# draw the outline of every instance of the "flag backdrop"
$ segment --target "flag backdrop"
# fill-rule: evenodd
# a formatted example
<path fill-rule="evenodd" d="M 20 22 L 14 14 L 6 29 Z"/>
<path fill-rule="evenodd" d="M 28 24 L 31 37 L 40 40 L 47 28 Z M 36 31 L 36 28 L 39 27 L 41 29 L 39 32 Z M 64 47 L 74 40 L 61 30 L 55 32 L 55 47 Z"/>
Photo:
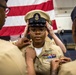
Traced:
<path fill-rule="evenodd" d="M 4 26 L 2 29 L 1 31 L 0 29 L 0 36 L 7 36 L 16 35 L 20 34 L 24 31 L 26 24 L 24 20 L 24 15 L 28 12 L 32 10 L 39 9 L 44 11 L 48 13 L 50 17 L 51 21 L 52 19 L 52 24 L 55 31 L 57 28 L 55 20 L 55 16 L 53 4 L 53 0 L 8 0 L 8 4 L 7 2 L 8 7 L 12 8 L 11 9 L 8 15 L 7 14 L 7 18 Z"/>

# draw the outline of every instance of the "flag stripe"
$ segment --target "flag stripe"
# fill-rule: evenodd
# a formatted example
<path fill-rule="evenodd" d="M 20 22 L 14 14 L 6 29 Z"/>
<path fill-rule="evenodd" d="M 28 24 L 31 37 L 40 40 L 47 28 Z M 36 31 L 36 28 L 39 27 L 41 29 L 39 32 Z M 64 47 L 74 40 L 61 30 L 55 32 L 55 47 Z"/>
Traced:
<path fill-rule="evenodd" d="M 3 27 L 1 31 L 0 29 L 0 36 L 4 36 L 17 35 L 22 34 L 23 30 L 24 31 L 26 24 L 26 22 L 24 20 L 24 15 L 28 12 L 32 10 L 34 10 L 39 9 L 44 11 L 49 15 L 51 20 L 52 20 L 52 25 L 54 30 L 58 29 L 57 28 L 55 19 L 55 15 L 53 5 L 53 0 L 30 0 L 32 1 L 26 0 L 11 0 L 13 1 L 9 0 L 8 1 L 8 5 L 11 9 L 8 15 L 6 16 L 8 16 L 5 23 L 4 27 Z"/>
<path fill-rule="evenodd" d="M 47 11 L 55 9 L 53 8 L 53 4 L 52 0 L 50 1 L 49 1 L 36 5 L 32 5 L 22 6 L 18 6 L 10 7 L 11 9 L 9 14 L 7 15 L 10 16 L 17 16 L 24 15 L 28 12 L 32 10 L 39 9 L 44 10 L 42 11 Z"/>
<path fill-rule="evenodd" d="M 7 17 L 4 27 L 7 26 L 19 26 L 22 25 L 20 26 L 26 25 L 24 18 L 24 16 L 14 16 L 10 17 L 11 16 Z M 51 21 L 52 20 L 55 20 L 54 10 L 50 11 L 45 12 L 50 16 Z"/>
<path fill-rule="evenodd" d="M 24 6 L 31 5 L 35 5 L 43 3 L 49 1 L 53 1 L 51 0 L 30 0 L 32 1 L 28 0 L 11 0 L 13 1 L 9 0 L 7 3 L 7 5 L 12 7 L 13 6 Z"/>
<path fill-rule="evenodd" d="M 56 30 L 57 29 L 56 22 L 55 20 L 52 20 L 52 25 L 54 30 Z"/>
<path fill-rule="evenodd" d="M 3 27 L 1 31 L 0 29 L 0 36 L 9 36 L 11 33 L 11 35 L 15 35 L 22 34 L 23 30 L 24 32 L 25 26 L 12 26 L 10 27 Z"/>
<path fill-rule="evenodd" d="M 0 29 L 0 36 L 9 36 L 10 34 L 13 35 L 22 34 L 23 30 L 24 32 L 25 26 L 25 25 L 21 26 L 13 26 L 7 27 L 3 27 L 1 31 Z M 55 29 L 53 30 L 57 29 L 55 20 L 52 20 L 53 29 Z"/>

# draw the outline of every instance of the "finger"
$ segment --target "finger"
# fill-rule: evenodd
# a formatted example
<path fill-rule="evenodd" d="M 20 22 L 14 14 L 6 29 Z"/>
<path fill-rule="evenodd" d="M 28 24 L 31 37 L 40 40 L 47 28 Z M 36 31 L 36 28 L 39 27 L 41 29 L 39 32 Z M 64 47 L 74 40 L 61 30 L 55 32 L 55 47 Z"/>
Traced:
<path fill-rule="evenodd" d="M 49 23 L 46 21 L 46 27 L 48 28 Z"/>
<path fill-rule="evenodd" d="M 59 62 L 59 59 L 53 59 L 52 62 Z"/>
<path fill-rule="evenodd" d="M 71 61 L 71 59 L 66 57 L 62 58 L 59 60 Z"/>
<path fill-rule="evenodd" d="M 25 37 L 21 39 L 24 41 L 29 41 L 29 39 Z"/>
<path fill-rule="evenodd" d="M 56 60 L 55 61 L 55 62 L 59 62 L 59 59 L 58 59 Z"/>
<path fill-rule="evenodd" d="M 46 25 L 47 27 L 48 23 L 46 20 Z"/>
<path fill-rule="evenodd" d="M 24 43 L 24 45 L 29 44 L 31 44 L 31 42 L 28 42 Z"/>

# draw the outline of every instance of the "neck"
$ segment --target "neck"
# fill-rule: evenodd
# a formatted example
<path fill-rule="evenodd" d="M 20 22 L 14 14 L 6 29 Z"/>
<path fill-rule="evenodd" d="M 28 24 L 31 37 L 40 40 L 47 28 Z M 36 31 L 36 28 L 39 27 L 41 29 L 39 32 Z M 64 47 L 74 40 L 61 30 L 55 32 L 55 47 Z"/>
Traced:
<path fill-rule="evenodd" d="M 39 48 L 43 47 L 43 46 L 45 42 L 39 42 L 37 43 L 33 42 L 33 46 L 37 48 Z"/>

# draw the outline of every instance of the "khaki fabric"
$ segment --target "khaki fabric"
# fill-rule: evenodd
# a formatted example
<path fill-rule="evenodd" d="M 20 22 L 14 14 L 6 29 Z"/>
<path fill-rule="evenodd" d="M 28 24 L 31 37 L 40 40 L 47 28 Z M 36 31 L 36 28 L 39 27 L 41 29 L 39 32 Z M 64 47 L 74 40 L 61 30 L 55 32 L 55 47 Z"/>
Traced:
<path fill-rule="evenodd" d="M 54 40 L 55 39 L 52 39 L 47 36 L 46 35 L 45 41 L 47 41 L 53 44 L 56 44 Z"/>
<path fill-rule="evenodd" d="M 35 69 L 37 74 L 35 75 L 50 75 L 50 69 L 51 69 L 50 65 L 50 61 L 53 59 L 55 58 L 49 58 L 51 59 L 47 58 L 47 57 L 52 54 L 52 55 L 56 55 L 55 59 L 56 58 L 60 58 L 59 57 L 63 56 L 63 53 L 59 46 L 55 45 L 51 40 L 49 42 L 48 39 L 47 40 L 46 38 L 45 43 L 43 47 L 42 51 L 40 55 L 36 57 L 35 63 L 34 66 L 35 64 Z M 25 52 L 26 48 L 26 47 L 22 49 L 22 50 L 25 55 L 26 50 Z M 28 47 L 30 47 L 34 48 L 32 44 Z M 46 56 L 45 57 L 45 55 L 46 55 Z"/>
<path fill-rule="evenodd" d="M 58 75 L 76 75 L 76 60 L 74 61 L 72 61 L 68 63 L 63 64 L 60 68 Z"/>
<path fill-rule="evenodd" d="M 26 14 L 24 20 L 25 18 L 25 22 L 27 22 L 28 19 L 32 18 L 34 14 L 39 13 L 41 17 L 45 19 L 51 24 L 51 21 L 49 16 L 45 11 L 39 10 L 33 10 L 31 11 Z"/>
<path fill-rule="evenodd" d="M 2 40 L 0 40 L 0 75 L 27 75 L 26 66 L 25 60 L 23 56 L 21 51 L 15 46 L 9 42 Z"/>

